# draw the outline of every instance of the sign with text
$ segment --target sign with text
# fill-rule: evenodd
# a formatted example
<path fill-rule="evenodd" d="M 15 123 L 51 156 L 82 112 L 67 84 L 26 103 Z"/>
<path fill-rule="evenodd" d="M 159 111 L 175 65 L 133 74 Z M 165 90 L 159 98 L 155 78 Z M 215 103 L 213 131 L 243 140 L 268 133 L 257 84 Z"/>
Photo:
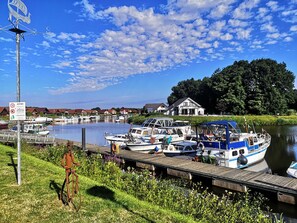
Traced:
<path fill-rule="evenodd" d="M 26 120 L 26 109 L 25 102 L 10 102 L 9 104 L 10 120 L 14 121 L 15 120 Z"/>

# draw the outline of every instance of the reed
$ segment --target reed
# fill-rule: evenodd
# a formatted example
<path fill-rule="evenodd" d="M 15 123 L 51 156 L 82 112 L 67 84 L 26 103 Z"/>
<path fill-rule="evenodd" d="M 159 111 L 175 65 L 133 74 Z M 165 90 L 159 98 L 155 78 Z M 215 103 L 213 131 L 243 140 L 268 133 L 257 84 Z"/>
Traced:
<path fill-rule="evenodd" d="M 231 115 L 229 116 L 213 116 L 209 115 L 209 116 L 205 115 L 207 116 L 168 116 L 171 117 L 175 120 L 180 120 L 189 121 L 193 127 L 204 122 L 206 122 L 220 120 L 233 120 L 237 122 L 238 124 L 243 125 L 245 121 L 244 120 L 246 119 L 248 123 L 253 123 L 254 126 L 267 126 L 288 125 L 297 125 L 297 116 L 295 115 L 281 116 L 263 115 L 259 116 L 254 115 L 236 116 Z M 128 122 L 131 123 L 141 125 L 147 118 L 152 117 L 156 117 L 156 115 L 152 115 L 154 116 L 135 116 L 128 119 Z M 158 115 L 161 116 L 163 115 Z"/>

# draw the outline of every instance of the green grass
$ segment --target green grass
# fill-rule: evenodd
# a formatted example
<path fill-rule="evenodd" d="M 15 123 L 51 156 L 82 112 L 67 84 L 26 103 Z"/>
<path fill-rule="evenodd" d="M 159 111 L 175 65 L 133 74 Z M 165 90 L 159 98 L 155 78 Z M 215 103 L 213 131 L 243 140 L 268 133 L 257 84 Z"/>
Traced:
<path fill-rule="evenodd" d="M 192 218 L 167 210 L 161 208 L 153 204 L 141 201 L 123 192 L 108 187 L 86 177 L 80 176 L 80 191 L 82 195 L 82 207 L 77 213 L 67 206 L 64 206 L 59 199 L 58 195 L 64 179 L 64 169 L 26 154 L 22 152 L 22 183 L 19 187 L 16 182 L 16 175 L 15 171 L 16 167 L 16 150 L 6 146 L 0 145 L 0 223 L 25 222 L 116 222 L 195 222 Z"/>
<path fill-rule="evenodd" d="M 204 122 L 219 120 L 232 120 L 236 121 L 239 125 L 244 125 L 245 121 L 244 120 L 245 117 L 248 124 L 254 123 L 252 124 L 256 126 L 278 125 L 296 125 L 297 123 L 297 116 L 295 115 L 282 116 L 264 115 L 254 115 L 236 116 L 231 115 L 229 116 L 167 116 L 165 117 L 170 117 L 174 119 L 175 120 L 185 120 L 189 121 L 192 125 L 193 126 L 198 125 Z M 154 114 L 150 116 L 134 116 L 130 118 L 129 119 L 129 123 L 137 124 L 141 124 L 147 119 L 153 117 L 159 117 L 163 115 L 158 115 Z"/>

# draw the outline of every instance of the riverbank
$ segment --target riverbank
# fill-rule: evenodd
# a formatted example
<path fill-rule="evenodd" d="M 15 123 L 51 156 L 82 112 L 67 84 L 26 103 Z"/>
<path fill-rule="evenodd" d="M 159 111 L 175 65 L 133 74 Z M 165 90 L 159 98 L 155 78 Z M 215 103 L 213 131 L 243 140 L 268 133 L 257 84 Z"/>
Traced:
<path fill-rule="evenodd" d="M 248 193 L 238 194 L 229 192 L 219 197 L 199 186 L 191 183 L 191 189 L 186 189 L 187 181 L 163 180 L 155 179 L 146 171 L 139 174 L 130 168 L 123 172 L 114 162 L 103 161 L 98 155 L 86 157 L 80 150 L 75 152 L 76 159 L 81 165 L 77 168 L 77 172 L 80 176 L 80 186 L 83 199 L 83 205 L 79 212 L 73 212 L 62 205 L 58 198 L 58 194 L 63 180 L 64 169 L 26 154 L 22 153 L 23 185 L 15 188 L 14 162 L 15 150 L 0 145 L 0 156 L 3 162 L 0 162 L 0 179 L 4 177 L 0 182 L 0 222 L 14 222 L 20 213 L 24 222 L 41 222 L 55 222 L 59 221 L 84 222 L 113 222 L 117 221 L 126 222 L 220 222 L 238 222 L 238 218 L 243 222 L 283 222 L 283 219 L 277 220 L 275 215 L 268 211 L 263 211 L 258 208 L 264 200 L 262 196 L 252 197 Z M 47 149 L 22 148 L 26 151 L 32 153 L 38 157 L 58 165 L 65 148 L 51 147 Z"/>
<path fill-rule="evenodd" d="M 204 122 L 206 122 L 220 120 L 232 120 L 236 121 L 239 125 L 244 125 L 246 119 L 246 121 L 249 125 L 260 126 L 272 126 L 293 125 L 297 125 L 297 115 L 283 116 L 261 115 L 254 115 L 236 116 L 230 115 L 232 116 L 219 116 L 209 115 L 206 115 L 202 116 L 167 116 L 165 117 L 170 117 L 174 119 L 174 120 L 178 120 L 189 121 L 193 127 Z M 153 115 L 148 115 L 144 116 L 142 115 L 138 116 L 134 116 L 128 119 L 128 122 L 131 123 L 139 125 L 143 123 L 146 119 L 153 117 L 159 117 L 163 115 L 155 114 Z"/>
<path fill-rule="evenodd" d="M 105 185 L 99 182 L 80 175 L 80 189 L 82 196 L 82 206 L 79 212 L 72 211 L 68 206 L 64 206 L 59 199 L 59 195 L 65 174 L 64 169 L 53 164 L 22 153 L 22 186 L 16 186 L 15 169 L 14 157 L 16 157 L 16 151 L 9 147 L 0 145 L 0 155 L 1 159 L 0 166 L 0 222 L 4 223 L 17 222 L 21 223 L 24 222 L 90 222 L 172 222 L 198 222 L 189 217 L 169 210 L 161 209 L 157 206 L 147 202 L 141 201 L 132 196 L 118 190 Z"/>

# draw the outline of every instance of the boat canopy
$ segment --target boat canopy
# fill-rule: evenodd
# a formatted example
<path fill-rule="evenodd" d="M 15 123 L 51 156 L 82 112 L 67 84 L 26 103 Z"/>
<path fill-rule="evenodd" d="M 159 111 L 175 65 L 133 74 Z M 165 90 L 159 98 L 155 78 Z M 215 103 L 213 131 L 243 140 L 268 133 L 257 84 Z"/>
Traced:
<path fill-rule="evenodd" d="M 214 121 L 202 123 L 202 125 L 209 126 L 222 125 L 226 127 L 226 128 L 230 128 L 231 127 L 237 131 L 238 132 L 240 132 L 240 130 L 236 122 L 237 121 L 223 120 L 217 120 L 219 121 Z"/>

